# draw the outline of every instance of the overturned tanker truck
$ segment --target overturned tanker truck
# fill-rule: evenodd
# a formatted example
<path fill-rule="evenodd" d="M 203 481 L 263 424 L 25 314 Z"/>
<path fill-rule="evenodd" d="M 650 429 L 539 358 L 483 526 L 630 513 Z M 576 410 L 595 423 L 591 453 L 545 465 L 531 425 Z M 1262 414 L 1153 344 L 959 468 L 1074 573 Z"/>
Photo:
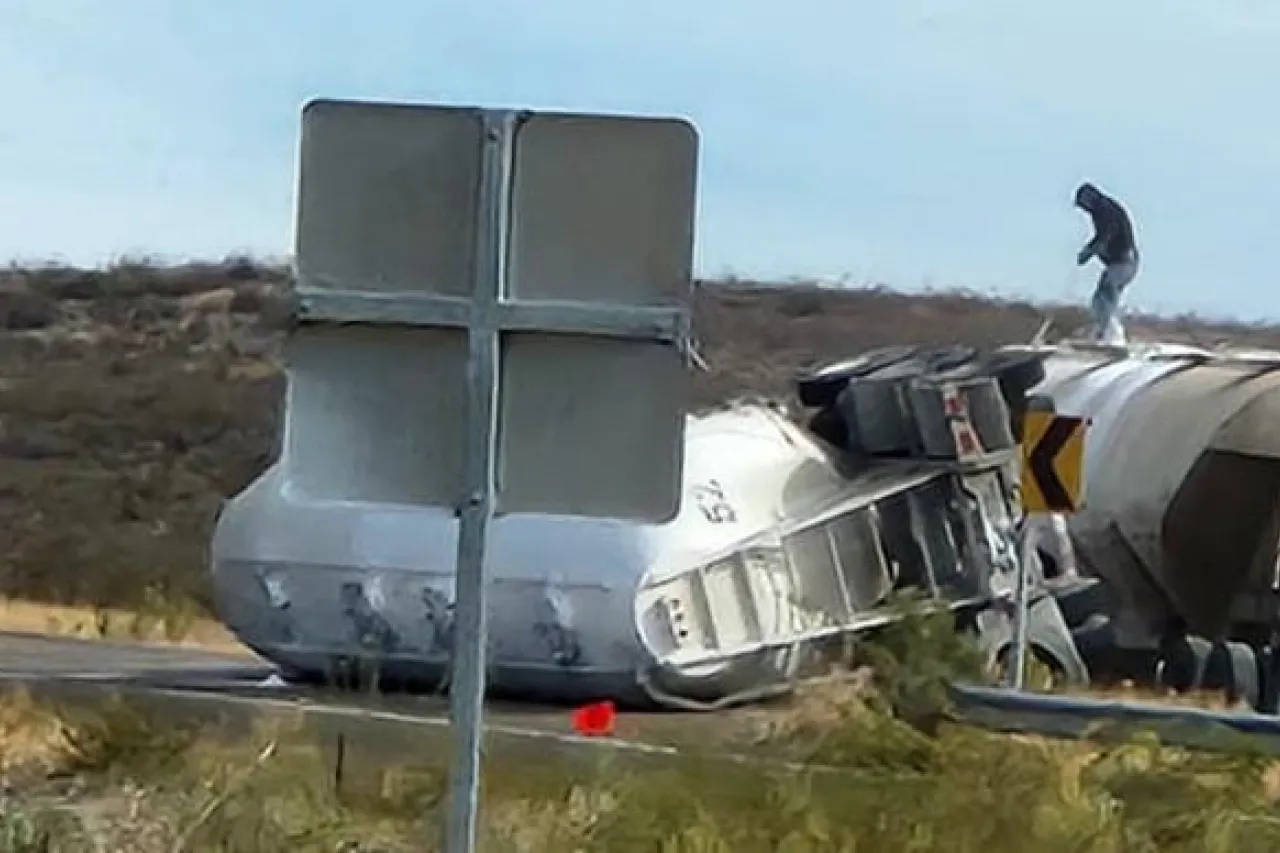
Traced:
<path fill-rule="evenodd" d="M 564 702 L 606 697 L 627 705 L 710 710 L 786 691 L 805 676 L 830 643 L 872 631 L 899 616 L 889 604 L 895 590 L 914 588 L 958 615 L 957 625 L 977 635 L 995 667 L 1011 647 L 1011 600 L 1018 564 L 1018 423 L 1029 389 L 1044 378 L 1043 354 L 906 347 L 871 352 L 801 377 L 798 394 L 811 413 L 805 426 L 768 403 L 737 403 L 687 416 L 681 509 L 670 523 L 511 514 L 496 517 L 490 532 L 490 690 L 507 695 Z M 301 386 L 332 379 L 286 354 L 288 381 L 282 452 L 266 473 L 223 505 L 212 540 L 211 563 L 218 612 L 237 637 L 295 681 L 339 681 L 373 669 L 382 684 L 435 689 L 447 686 L 451 649 L 457 521 L 448 509 L 314 498 L 301 489 L 288 448 L 306 431 L 338 428 L 333 423 L 296 416 L 290 403 Z M 1030 647 L 1067 683 L 1084 683 L 1089 676 L 1057 601 L 1068 585 L 1045 582 L 1031 559 Z"/>
<path fill-rule="evenodd" d="M 1005 379 L 1026 392 L 1021 404 L 1089 418 L 1084 460 L 1085 500 L 1082 510 L 1069 516 L 1029 518 L 1042 584 L 1053 592 L 1094 682 L 1127 681 L 1176 689 L 1222 689 L 1260 711 L 1275 713 L 1280 702 L 1280 664 L 1275 653 L 1280 626 L 1280 352 L 1204 348 L 1166 343 L 1134 343 L 1122 346 L 1066 340 L 1054 345 L 1005 346 L 996 352 L 1020 367 Z M 833 382 L 849 373 L 853 378 L 841 393 L 849 395 L 870 381 L 869 395 L 884 372 L 866 374 L 855 362 L 851 372 L 838 363 L 825 369 Z M 810 424 L 838 444 L 846 441 L 842 421 L 828 405 Z M 901 357 L 901 349 L 891 347 L 880 354 L 881 360 Z"/>
<path fill-rule="evenodd" d="M 1124 679 L 1174 688 L 1224 688 L 1260 711 L 1277 711 L 1277 680 L 1273 654 L 1280 620 L 1280 352 L 1205 349 L 1174 344 L 1136 343 L 1121 347 L 1065 341 L 1055 346 L 1020 348 L 1043 355 L 1047 375 L 1029 393 L 1051 401 L 1059 411 L 1092 419 L 1085 445 L 1085 507 L 1065 520 L 1066 538 L 1039 530 L 1041 554 L 1050 576 L 1074 569 L 1103 583 L 1062 605 L 1093 675 L 1100 680 Z"/>

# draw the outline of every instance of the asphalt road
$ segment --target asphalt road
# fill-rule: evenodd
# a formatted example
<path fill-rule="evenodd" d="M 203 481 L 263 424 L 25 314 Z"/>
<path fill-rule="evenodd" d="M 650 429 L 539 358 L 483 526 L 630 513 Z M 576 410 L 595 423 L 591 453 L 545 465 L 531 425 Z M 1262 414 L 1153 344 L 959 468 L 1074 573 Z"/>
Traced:
<path fill-rule="evenodd" d="M 203 693 L 202 702 L 278 708 L 284 705 L 348 719 L 363 716 L 448 727 L 448 703 L 446 697 L 397 694 L 379 694 L 304 687 L 270 687 L 262 684 L 275 670 L 271 664 L 232 655 L 180 647 L 150 646 L 125 642 L 0 632 L 0 682 L 44 683 L 51 686 L 70 683 L 124 684 L 139 692 L 173 695 L 184 692 L 194 702 Z M 704 743 L 726 733 L 728 720 L 744 720 L 769 713 L 758 709 L 744 709 L 715 714 L 656 712 L 618 714 L 616 735 L 652 743 L 679 744 Z M 495 701 L 486 704 L 486 721 L 491 730 L 508 728 L 534 737 L 572 735 L 570 708 Z M 80 696 L 93 696 L 100 687 L 85 686 L 71 691 Z"/>
<path fill-rule="evenodd" d="M 261 681 L 275 671 L 270 664 L 230 655 L 178 647 L 151 646 L 121 642 L 5 632 L 0 632 L 0 679 L 66 677 L 125 678 L 163 676 L 175 677 L 240 679 Z"/>

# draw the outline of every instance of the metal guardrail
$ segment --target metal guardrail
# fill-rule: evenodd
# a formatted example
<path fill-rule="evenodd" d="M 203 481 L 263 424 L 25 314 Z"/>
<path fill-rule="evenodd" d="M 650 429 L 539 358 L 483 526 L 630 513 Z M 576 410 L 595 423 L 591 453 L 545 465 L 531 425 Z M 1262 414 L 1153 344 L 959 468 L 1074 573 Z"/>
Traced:
<path fill-rule="evenodd" d="M 1131 738 L 1142 733 L 1152 733 L 1164 744 L 1209 751 L 1280 756 L 1280 717 L 1244 712 L 1213 711 L 1204 709 L 1112 700 L 1021 692 L 1007 688 L 996 688 L 965 684 L 951 684 L 950 691 L 957 717 L 962 722 L 999 732 L 1033 734 L 1062 738 L 1113 742 Z"/>

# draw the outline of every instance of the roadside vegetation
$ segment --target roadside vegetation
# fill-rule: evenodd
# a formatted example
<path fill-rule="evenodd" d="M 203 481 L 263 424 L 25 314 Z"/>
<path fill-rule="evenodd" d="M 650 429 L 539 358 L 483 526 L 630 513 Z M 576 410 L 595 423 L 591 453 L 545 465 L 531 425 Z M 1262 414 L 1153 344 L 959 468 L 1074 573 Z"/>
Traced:
<path fill-rule="evenodd" d="M 567 749 L 544 743 L 518 754 L 489 737 L 484 767 L 481 844 L 482 853 L 631 853 L 749 853 L 890 852 L 1037 853 L 1269 853 L 1280 848 L 1280 764 L 1247 755 L 1203 756 L 1140 741 L 1104 747 L 987 734 L 950 723 L 940 679 L 976 661 L 941 618 L 916 615 L 839 670 L 841 677 L 807 690 L 781 711 L 720 719 L 704 750 L 654 758 L 587 747 Z M 119 699 L 91 709 L 16 692 L 0 696 L 0 853 L 105 851 L 257 853 L 432 850 L 440 838 L 447 751 L 420 732 L 392 734 L 367 721 L 350 721 L 341 747 L 297 714 L 262 715 L 250 724 L 175 723 L 167 709 Z M 946 667 L 908 665 L 941 642 L 951 644 Z M 710 749 L 746 754 L 755 764 L 731 763 Z"/>

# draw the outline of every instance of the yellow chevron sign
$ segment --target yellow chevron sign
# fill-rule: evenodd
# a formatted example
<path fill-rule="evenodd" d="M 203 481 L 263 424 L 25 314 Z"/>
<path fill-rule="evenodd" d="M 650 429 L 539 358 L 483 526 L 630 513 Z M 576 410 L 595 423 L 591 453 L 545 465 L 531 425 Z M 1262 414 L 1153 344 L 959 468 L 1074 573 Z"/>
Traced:
<path fill-rule="evenodd" d="M 1021 448 L 1021 501 L 1026 513 L 1072 513 L 1081 509 L 1084 489 L 1083 462 L 1084 438 L 1088 423 L 1086 419 L 1039 411 L 1025 412 Z"/>

